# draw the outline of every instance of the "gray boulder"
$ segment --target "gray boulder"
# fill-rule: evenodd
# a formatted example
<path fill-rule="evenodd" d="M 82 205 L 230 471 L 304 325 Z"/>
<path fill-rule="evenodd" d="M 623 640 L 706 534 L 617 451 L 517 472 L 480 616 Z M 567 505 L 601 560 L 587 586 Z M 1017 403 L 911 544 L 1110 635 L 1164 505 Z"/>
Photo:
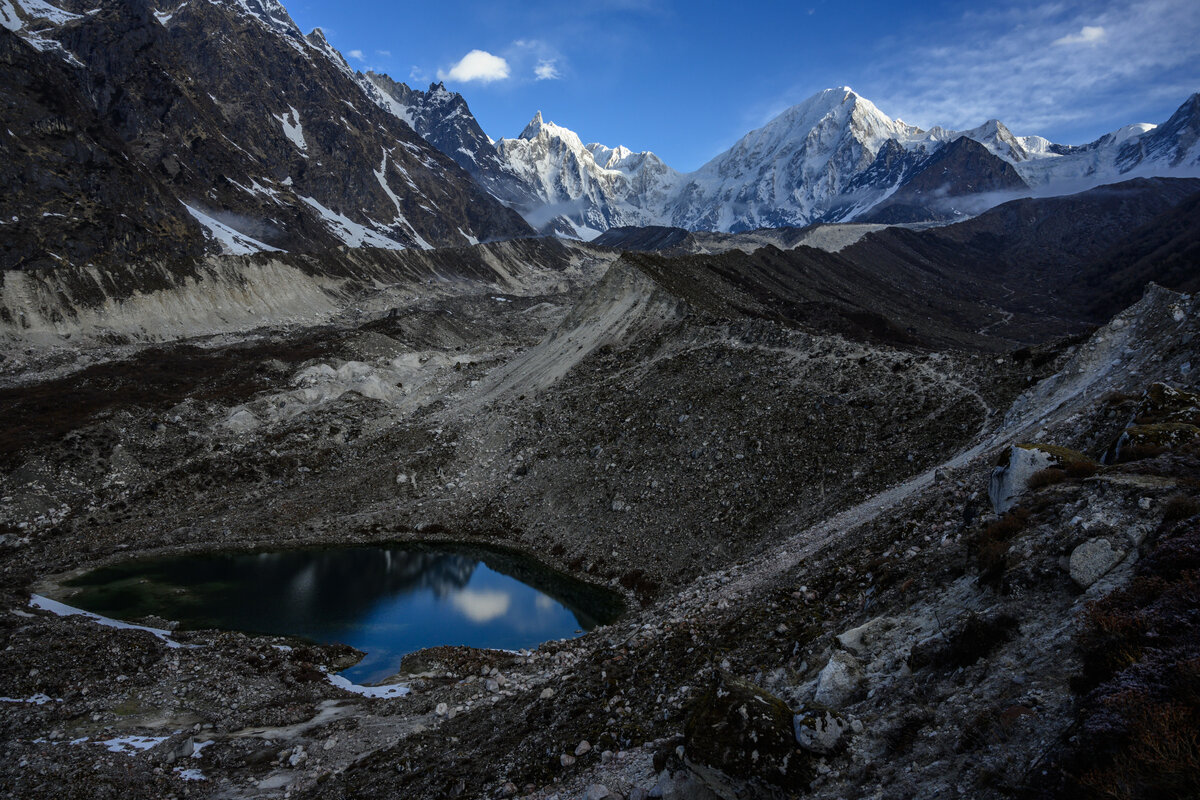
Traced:
<path fill-rule="evenodd" d="M 1069 565 L 1070 576 L 1082 588 L 1089 587 L 1106 574 L 1124 558 L 1126 552 L 1114 548 L 1109 540 L 1102 538 L 1093 538 L 1076 547 L 1070 556 Z"/>
<path fill-rule="evenodd" d="M 839 651 L 833 654 L 829 661 L 819 674 L 814 696 L 815 701 L 823 705 L 835 708 L 843 706 L 853 697 L 860 687 L 863 678 L 862 669 L 856 658 L 848 653 Z"/>

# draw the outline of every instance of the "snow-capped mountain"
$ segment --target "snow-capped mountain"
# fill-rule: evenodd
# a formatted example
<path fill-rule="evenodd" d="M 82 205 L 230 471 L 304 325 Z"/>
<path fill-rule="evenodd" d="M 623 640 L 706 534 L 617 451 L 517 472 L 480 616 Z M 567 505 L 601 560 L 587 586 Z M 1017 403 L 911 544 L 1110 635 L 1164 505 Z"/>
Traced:
<path fill-rule="evenodd" d="M 1179 170 L 1200 165 L 1200 151 L 1195 143 L 1200 136 L 1200 101 L 1195 95 L 1164 126 L 1132 125 L 1082 147 L 1059 146 L 1040 136 L 1016 136 L 997 119 L 963 132 L 938 127 L 925 131 L 888 117 L 847 87 L 825 91 L 788 110 L 697 171 L 685 176 L 673 205 L 667 209 L 670 224 L 690 229 L 738 230 L 868 218 L 913 221 L 974 213 L 1032 188 L 1052 190 L 1056 184 L 1077 190 L 1138 175 L 1178 174 Z M 978 143 L 982 148 L 954 146 L 964 140 Z"/>
<path fill-rule="evenodd" d="M 544 120 L 539 111 L 516 139 L 502 139 L 495 145 L 501 158 L 530 189 L 541 205 L 525 216 L 536 227 L 569 228 L 583 238 L 592 238 L 612 226 L 651 224 L 657 219 L 679 176 L 651 152 L 634 153 L 623 147 L 611 148 L 595 143 L 585 145 L 575 132 Z"/>
<path fill-rule="evenodd" d="M 1084 146 L 1058 145 L 1038 136 L 1017 136 L 997 119 L 963 132 L 937 127 L 926 131 L 889 117 L 848 87 L 825 90 L 781 114 L 693 173 L 680 174 L 652 153 L 583 142 L 573 131 L 535 116 L 518 138 L 494 141 L 483 132 L 462 96 L 437 83 L 420 92 L 378 73 L 357 74 L 318 29 L 304 36 L 277 0 L 147 0 L 0 0 L 0 96 L 7 110 L 0 136 L 0 182 L 20 188 L 0 196 L 5 243 L 0 266 L 51 267 L 60 262 L 122 263 L 132 258 L 192 258 L 206 251 L 320 250 L 336 246 L 431 247 L 546 232 L 589 239 L 611 227 L 656 225 L 727 232 L 848 220 L 936 220 L 971 214 L 1020 193 L 1079 189 L 1134 177 L 1200 172 L 1200 95 L 1193 96 L 1164 125 L 1129 125 Z"/>
<path fill-rule="evenodd" d="M 510 171 L 531 187 L 542 206 L 520 209 L 533 226 L 542 228 L 550 218 L 569 219 L 579 236 L 619 226 L 665 225 L 688 229 L 734 232 L 758 228 L 868 219 L 898 221 L 940 220 L 976 213 L 993 204 L 1030 191 L 1074 191 L 1135 176 L 1170 175 L 1200 167 L 1200 102 L 1195 95 L 1165 125 L 1132 124 L 1083 146 L 1058 145 L 1038 135 L 1018 136 L 995 118 L 965 132 L 936 127 L 926 131 L 889 117 L 847 86 L 823 91 L 787 110 L 693 173 L 679 174 L 654 155 L 584 143 L 573 131 L 536 117 L 517 139 L 500 139 L 495 148 Z"/>
<path fill-rule="evenodd" d="M 0 267 L 30 269 L 66 263 L 123 264 L 133 259 L 186 261 L 207 252 L 316 251 L 340 246 L 389 248 L 431 247 L 530 234 L 520 217 L 479 187 L 459 166 L 368 97 L 344 59 L 317 30 L 305 37 L 275 0 L 211 0 L 204 2 L 93 0 L 0 0 L 0 93 L 5 111 L 0 134 L 0 178 L 9 189 L 0 198 L 5 237 Z"/>
<path fill-rule="evenodd" d="M 885 116 L 871 103 L 845 87 L 826 90 L 785 111 L 762 128 L 747 134 L 730 149 L 684 178 L 669 210 L 671 224 L 684 228 L 735 231 L 766 227 L 799 226 L 825 217 L 830 208 L 844 204 L 843 192 L 856 175 L 871 167 L 884 144 L 895 140 L 904 150 L 923 142 L 921 130 Z"/>

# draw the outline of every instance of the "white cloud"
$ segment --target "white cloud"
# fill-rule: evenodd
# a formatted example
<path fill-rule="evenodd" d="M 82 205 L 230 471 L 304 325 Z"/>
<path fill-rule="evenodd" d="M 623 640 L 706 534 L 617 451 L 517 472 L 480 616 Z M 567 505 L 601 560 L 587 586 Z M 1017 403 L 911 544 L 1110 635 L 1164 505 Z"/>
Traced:
<path fill-rule="evenodd" d="M 507 79 L 510 75 L 509 63 L 503 58 L 481 50 L 476 49 L 471 51 L 467 54 L 448 71 L 438 70 L 438 78 L 443 81 L 447 80 L 461 82 L 479 81 L 485 83 Z"/>
<path fill-rule="evenodd" d="M 1009 7 L 970 12 L 940 29 L 933 45 L 926 41 L 891 40 L 888 50 L 855 85 L 887 114 L 927 128 L 936 124 L 959 129 L 973 127 L 992 117 L 1001 119 L 1018 134 L 1051 133 L 1053 127 L 1079 125 L 1100 118 L 1135 120 L 1140 108 L 1176 104 L 1196 90 L 1200 57 L 1200 18 L 1193 0 L 1063 0 L 1044 4 L 1017 3 Z M 1100 42 L 1102 46 L 1074 46 L 1067 55 L 1059 44 L 1086 45 Z"/>
<path fill-rule="evenodd" d="M 537 80 L 554 80 L 562 77 L 557 68 L 555 60 L 540 60 L 537 64 L 534 70 Z"/>
<path fill-rule="evenodd" d="M 376 50 L 375 52 L 377 56 L 388 58 L 390 58 L 392 54 L 389 50 Z"/>
<path fill-rule="evenodd" d="M 1095 45 L 1105 40 L 1106 36 L 1105 28 L 1098 26 L 1083 26 L 1078 33 L 1064 36 L 1054 41 L 1054 45 L 1065 45 L 1082 44 Z"/>
<path fill-rule="evenodd" d="M 356 49 L 352 49 L 354 50 L 349 50 L 347 54 L 351 57 L 359 61 L 365 61 L 365 57 L 363 51 Z"/>

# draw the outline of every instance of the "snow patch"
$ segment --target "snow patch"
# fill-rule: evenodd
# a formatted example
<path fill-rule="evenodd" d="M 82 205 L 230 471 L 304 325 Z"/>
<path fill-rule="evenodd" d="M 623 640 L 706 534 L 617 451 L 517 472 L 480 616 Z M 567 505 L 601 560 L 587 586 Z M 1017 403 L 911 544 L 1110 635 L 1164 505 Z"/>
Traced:
<path fill-rule="evenodd" d="M 145 631 L 159 638 L 168 648 L 180 648 L 185 646 L 170 639 L 170 632 L 165 630 L 123 622 L 80 609 L 72 607 L 58 601 L 35 594 L 31 596 L 30 606 L 64 617 L 73 616 L 83 616 L 100 625 L 120 629 Z"/>
<path fill-rule="evenodd" d="M 312 197 L 298 196 L 300 200 L 306 203 L 320 214 L 333 234 L 350 247 L 372 247 L 395 250 L 406 249 L 403 245 L 324 206 Z"/>
<path fill-rule="evenodd" d="M 15 0 L 29 17 L 45 20 L 55 25 L 61 25 L 72 20 L 79 19 L 81 15 L 68 12 L 41 0 Z"/>
<path fill-rule="evenodd" d="M 24 25 L 23 21 L 17 13 L 13 3 L 9 0 L 0 0 L 0 25 L 11 31 L 16 32 L 22 29 Z"/>
<path fill-rule="evenodd" d="M 134 736 L 123 736 L 97 742 L 105 747 L 110 752 L 133 755 L 153 748 L 170 737 Z"/>
<path fill-rule="evenodd" d="M 293 107 L 289 105 L 289 116 L 278 115 L 278 116 L 272 115 L 281 125 L 285 135 L 302 154 L 306 154 L 307 144 L 303 135 L 303 131 L 298 111 Z"/>
<path fill-rule="evenodd" d="M 28 698 L 20 698 L 0 697 L 0 702 L 15 703 L 24 703 L 38 705 L 43 705 L 49 702 L 63 702 L 63 699 L 52 698 L 43 693 L 37 693 Z"/>
<path fill-rule="evenodd" d="M 285 252 L 278 248 L 268 245 L 241 233 L 231 227 L 184 203 L 185 208 L 208 232 L 221 246 L 223 253 L 234 255 L 245 255 L 261 252 Z"/>
<path fill-rule="evenodd" d="M 420 248 L 426 250 L 430 250 L 434 247 L 421 237 L 407 220 L 404 214 L 399 199 L 387 182 L 386 175 L 388 160 L 388 155 L 385 148 L 381 168 L 373 173 L 381 187 L 393 204 L 397 213 L 394 223 L 402 225 L 406 227 Z M 415 187 L 405 172 L 405 178 L 415 191 Z"/>
<path fill-rule="evenodd" d="M 347 679 L 339 675 L 331 674 L 327 676 L 330 683 L 339 688 L 369 698 L 388 698 L 401 697 L 411 693 L 409 687 L 398 685 L 374 686 L 365 686 L 352 683 Z"/>

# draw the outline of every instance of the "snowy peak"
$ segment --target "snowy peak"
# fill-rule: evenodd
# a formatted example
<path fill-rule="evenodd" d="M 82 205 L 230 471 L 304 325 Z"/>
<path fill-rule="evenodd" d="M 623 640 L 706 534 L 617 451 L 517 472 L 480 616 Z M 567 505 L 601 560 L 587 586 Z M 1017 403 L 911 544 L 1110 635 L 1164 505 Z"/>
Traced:
<path fill-rule="evenodd" d="M 518 137 L 519 139 L 530 140 L 537 138 L 544 126 L 543 115 L 539 109 Z"/>
<path fill-rule="evenodd" d="M 283 5 L 275 0 L 211 0 L 239 11 L 244 14 L 259 21 L 269 28 L 277 32 L 296 37 L 302 37 L 300 30 L 293 21 Z"/>
<path fill-rule="evenodd" d="M 574 131 L 551 122 L 546 122 L 543 117 L 542 112 L 538 111 L 517 139 L 529 141 L 541 139 L 557 139 L 572 150 L 576 151 L 585 149 L 582 140 Z"/>
<path fill-rule="evenodd" d="M 500 158 L 493 142 L 483 131 L 460 94 L 447 90 L 442 82 L 431 83 L 427 91 L 416 90 L 383 74 L 368 72 L 355 75 L 360 86 L 375 103 L 403 121 L 430 144 L 452 159 L 492 196 L 515 208 L 523 208 L 533 201 L 531 193 Z"/>
<path fill-rule="evenodd" d="M 1102 137 L 1098 142 L 1103 145 L 1119 145 L 1130 139 L 1140 136 L 1157 128 L 1157 125 L 1149 123 L 1134 123 L 1123 127 Z"/>
<path fill-rule="evenodd" d="M 650 152 L 635 153 L 627 147 L 612 148 L 596 143 L 585 145 L 575 132 L 545 120 L 540 110 L 516 139 L 501 139 L 496 145 L 498 154 L 512 172 L 529 188 L 539 207 L 522 209 L 528 221 L 537 228 L 590 239 L 611 227 L 625 225 L 641 225 L 658 218 L 680 176 Z"/>

